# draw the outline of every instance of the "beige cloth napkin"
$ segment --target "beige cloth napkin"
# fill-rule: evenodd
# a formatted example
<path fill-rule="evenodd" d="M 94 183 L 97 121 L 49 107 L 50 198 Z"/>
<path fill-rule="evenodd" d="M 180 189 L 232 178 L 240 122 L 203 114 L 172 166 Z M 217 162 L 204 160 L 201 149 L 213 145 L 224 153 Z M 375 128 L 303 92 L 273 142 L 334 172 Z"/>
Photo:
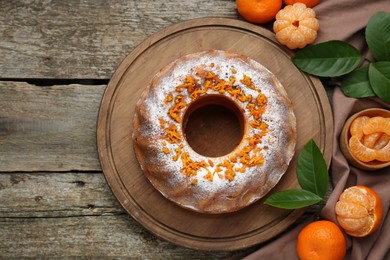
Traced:
<path fill-rule="evenodd" d="M 364 259 L 375 260 L 390 259 L 390 214 L 389 210 L 390 202 L 390 167 L 378 171 L 372 172 L 360 170 L 349 165 L 339 149 L 339 136 L 344 123 L 349 116 L 365 108 L 376 107 L 384 107 L 390 110 L 390 105 L 375 98 L 354 99 L 346 97 L 337 86 L 333 92 L 332 105 L 334 120 L 334 128 L 332 161 L 330 169 L 330 175 L 333 190 L 321 214 L 321 218 L 331 220 L 337 223 L 334 211 L 334 207 L 342 191 L 349 186 L 358 185 L 365 185 L 375 190 L 382 199 L 384 213 L 380 228 L 374 233 L 364 238 L 355 238 L 345 235 L 347 242 L 347 254 L 345 259 L 357 260 Z M 390 0 L 322 0 L 314 9 L 321 25 L 316 43 L 331 40 L 343 40 L 352 44 L 365 55 L 369 55 L 364 36 L 364 29 L 369 19 L 375 12 L 380 11 L 390 12 Z M 245 258 L 249 260 L 254 259 L 299 259 L 296 250 L 296 241 L 298 234 L 303 227 L 314 220 L 314 216 L 302 222 L 273 241 Z"/>

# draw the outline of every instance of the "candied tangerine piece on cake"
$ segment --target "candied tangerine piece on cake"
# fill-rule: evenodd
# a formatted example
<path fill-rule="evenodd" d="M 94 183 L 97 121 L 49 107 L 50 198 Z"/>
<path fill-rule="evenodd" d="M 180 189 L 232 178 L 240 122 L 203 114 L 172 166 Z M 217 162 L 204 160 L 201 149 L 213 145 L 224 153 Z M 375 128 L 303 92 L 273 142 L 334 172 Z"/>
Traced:
<path fill-rule="evenodd" d="M 358 137 L 358 135 L 354 135 L 350 138 L 349 142 L 349 146 L 352 154 L 359 160 L 363 162 L 369 162 L 375 160 L 376 156 L 376 151 L 373 149 L 367 147 L 362 144 Z"/>

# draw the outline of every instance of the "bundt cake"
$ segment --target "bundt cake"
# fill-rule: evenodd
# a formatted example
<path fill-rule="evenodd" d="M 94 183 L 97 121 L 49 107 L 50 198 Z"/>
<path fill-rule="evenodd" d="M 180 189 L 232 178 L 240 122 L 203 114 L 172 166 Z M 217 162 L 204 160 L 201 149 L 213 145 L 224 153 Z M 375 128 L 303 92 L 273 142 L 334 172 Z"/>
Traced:
<path fill-rule="evenodd" d="M 177 59 L 158 72 L 144 91 L 136 106 L 133 122 L 133 143 L 136 157 L 144 174 L 155 188 L 167 198 L 182 207 L 202 213 L 226 213 L 236 211 L 262 198 L 276 185 L 287 169 L 294 154 L 296 141 L 296 123 L 291 103 L 284 88 L 274 75 L 259 63 L 243 55 L 221 50 L 211 50 L 186 55 Z M 184 129 L 189 115 L 198 108 L 212 104 L 217 104 L 226 107 L 235 113 L 241 122 L 243 135 L 240 144 L 230 153 L 219 157 L 209 157 L 196 153 L 187 142 Z"/>

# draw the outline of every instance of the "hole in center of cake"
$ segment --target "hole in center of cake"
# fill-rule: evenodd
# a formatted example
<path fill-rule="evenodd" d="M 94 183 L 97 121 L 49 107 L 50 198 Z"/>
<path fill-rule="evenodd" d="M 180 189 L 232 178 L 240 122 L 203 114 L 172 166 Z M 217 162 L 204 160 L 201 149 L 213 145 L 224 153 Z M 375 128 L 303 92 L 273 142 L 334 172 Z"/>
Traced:
<path fill-rule="evenodd" d="M 218 157 L 226 155 L 233 151 L 240 143 L 243 137 L 244 129 L 244 118 L 242 113 L 235 103 L 229 99 L 223 96 L 213 95 L 208 95 L 200 98 L 190 105 L 184 116 L 183 127 L 186 139 L 188 143 L 194 151 L 201 155 L 209 157 Z"/>

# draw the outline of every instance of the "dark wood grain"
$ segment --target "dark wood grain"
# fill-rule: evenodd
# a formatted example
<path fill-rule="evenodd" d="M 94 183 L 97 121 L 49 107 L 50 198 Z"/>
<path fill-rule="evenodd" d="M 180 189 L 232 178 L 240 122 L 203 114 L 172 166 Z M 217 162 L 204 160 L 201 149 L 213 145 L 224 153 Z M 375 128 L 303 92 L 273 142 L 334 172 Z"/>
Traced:
<path fill-rule="evenodd" d="M 144 0 L 136 1 L 83 1 L 75 0 L 63 1 L 59 0 L 47 1 L 22 1 L 14 0 L 8 1 L 2 0 L 0 11 L 0 78 L 59 78 L 82 79 L 108 79 L 122 60 L 139 44 L 149 36 L 158 31 L 174 23 L 194 18 L 215 16 L 237 18 L 235 1 L 225 0 L 205 1 L 207 0 L 191 1 L 174 0 L 168 1 L 161 0 L 155 1 Z"/>
<path fill-rule="evenodd" d="M 0 218 L 61 218 L 72 217 L 113 215 L 126 214 L 111 192 L 102 173 L 89 173 L 91 172 L 80 173 L 36 172 L 31 173 L 4 173 L 0 174 L 0 192 L 7 196 L 0 196 Z"/>
<path fill-rule="evenodd" d="M 61 85 L 46 87 L 36 86 L 22 82 L 0 81 L 0 172 L 15 171 L 67 171 L 74 170 L 97 171 L 101 170 L 96 150 L 96 119 L 101 98 L 106 85 Z"/>
<path fill-rule="evenodd" d="M 25 173 L 0 174 L 0 228 L 0 254 L 2 259 L 16 258 L 46 258 L 55 257 L 108 258 L 106 257 L 141 259 L 218 259 L 239 258 L 246 255 L 248 251 L 224 252 L 207 252 L 187 249 L 170 243 L 154 236 L 146 230 L 125 212 L 121 208 L 108 187 L 103 174 L 102 173 L 35 173 L 31 174 Z"/>

